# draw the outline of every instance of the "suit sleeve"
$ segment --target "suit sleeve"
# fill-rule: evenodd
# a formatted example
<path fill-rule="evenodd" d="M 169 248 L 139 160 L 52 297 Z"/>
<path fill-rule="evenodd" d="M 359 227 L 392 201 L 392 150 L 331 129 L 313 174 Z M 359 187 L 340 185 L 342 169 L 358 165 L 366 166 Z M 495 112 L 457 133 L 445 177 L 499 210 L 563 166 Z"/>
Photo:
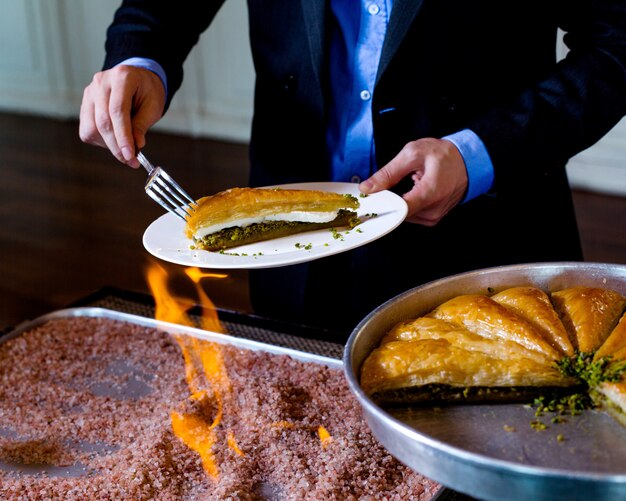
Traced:
<path fill-rule="evenodd" d="M 116 10 L 112 24 L 108 28 L 105 46 L 106 54 L 104 69 L 108 69 L 129 58 L 136 57 L 151 59 L 159 63 L 164 70 L 167 77 L 168 87 L 167 107 L 175 93 L 181 85 L 183 76 L 183 63 L 193 47 L 198 41 L 200 35 L 208 26 L 223 3 L 223 0 L 193 0 L 177 3 L 165 0 L 123 0 L 121 6 Z"/>
<path fill-rule="evenodd" d="M 496 175 L 496 188 L 501 182 L 514 184 L 515 169 L 510 168 L 512 163 L 531 165 L 539 159 L 548 163 L 565 165 L 570 157 L 592 145 L 611 129 L 626 113 L 626 3 L 618 0 L 576 0 L 559 4 L 562 14 L 558 24 L 566 33 L 564 40 L 569 50 L 567 56 L 555 66 L 555 70 L 533 86 L 526 89 L 507 104 L 491 110 L 468 125 L 483 141 L 493 162 Z"/>

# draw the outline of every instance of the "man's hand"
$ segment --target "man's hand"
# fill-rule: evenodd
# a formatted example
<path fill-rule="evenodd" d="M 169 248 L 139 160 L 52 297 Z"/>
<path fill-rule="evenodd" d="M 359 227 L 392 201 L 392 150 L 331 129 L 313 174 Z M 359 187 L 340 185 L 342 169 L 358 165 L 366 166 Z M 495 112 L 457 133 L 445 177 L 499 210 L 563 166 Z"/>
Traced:
<path fill-rule="evenodd" d="M 360 191 L 366 195 L 391 188 L 410 175 L 414 183 L 412 190 L 402 195 L 409 208 L 406 221 L 428 226 L 434 226 L 456 205 L 461 201 L 467 189 L 468 179 L 464 162 L 461 155 L 455 145 L 449 141 L 432 138 L 425 138 L 408 143 L 395 158 L 369 178 L 359 185 Z"/>
<path fill-rule="evenodd" d="M 161 118 L 165 103 L 165 89 L 159 77 L 149 70 L 129 66 L 122 65 L 95 74 L 91 83 L 85 88 L 80 113 L 79 136 L 83 142 L 90 144 L 108 148 L 119 161 L 135 168 L 140 165 L 135 156 L 138 150 L 145 146 L 145 136 L 149 128 Z"/>

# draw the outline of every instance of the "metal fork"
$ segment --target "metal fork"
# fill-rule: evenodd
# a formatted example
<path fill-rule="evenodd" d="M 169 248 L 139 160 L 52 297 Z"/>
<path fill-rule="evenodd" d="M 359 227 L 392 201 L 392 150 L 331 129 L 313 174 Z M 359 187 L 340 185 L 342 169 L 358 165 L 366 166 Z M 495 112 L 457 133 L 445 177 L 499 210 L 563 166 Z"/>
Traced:
<path fill-rule="evenodd" d="M 196 202 L 183 190 L 177 182 L 160 167 L 155 167 L 145 156 L 142 152 L 138 152 L 137 158 L 141 165 L 145 168 L 148 173 L 148 178 L 145 184 L 145 191 L 150 197 L 168 211 L 176 215 L 184 221 L 193 214 L 197 206 Z"/>

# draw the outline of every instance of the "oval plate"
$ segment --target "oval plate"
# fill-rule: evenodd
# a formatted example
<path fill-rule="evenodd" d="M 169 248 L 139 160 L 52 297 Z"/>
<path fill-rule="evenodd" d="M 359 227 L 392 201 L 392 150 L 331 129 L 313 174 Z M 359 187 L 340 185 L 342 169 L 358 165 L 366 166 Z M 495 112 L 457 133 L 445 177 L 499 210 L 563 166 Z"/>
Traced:
<path fill-rule="evenodd" d="M 361 198 L 357 183 L 299 183 L 278 186 L 275 188 L 320 190 L 354 195 L 359 198 L 360 206 L 358 214 L 363 222 L 351 230 L 336 233 L 328 229 L 306 232 L 295 235 L 242 246 L 224 251 L 223 253 L 192 249 L 192 242 L 184 233 L 185 223 L 173 214 L 167 213 L 155 220 L 146 230 L 143 237 L 144 248 L 156 257 L 177 264 L 202 268 L 235 269 L 268 268 L 295 264 L 310 261 L 342 252 L 364 245 L 381 237 L 390 232 L 403 222 L 408 212 L 407 204 L 401 197 L 389 191 L 383 191 Z"/>

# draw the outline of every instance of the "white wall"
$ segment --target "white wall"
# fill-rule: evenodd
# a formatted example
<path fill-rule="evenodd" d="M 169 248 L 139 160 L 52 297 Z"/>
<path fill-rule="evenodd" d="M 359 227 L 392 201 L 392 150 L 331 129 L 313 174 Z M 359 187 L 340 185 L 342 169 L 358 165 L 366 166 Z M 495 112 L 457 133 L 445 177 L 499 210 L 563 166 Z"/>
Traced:
<path fill-rule="evenodd" d="M 571 159 L 567 167 L 570 184 L 574 187 L 616 195 L 626 195 L 626 118 L 620 121 L 610 132 L 594 145 Z M 567 49 L 563 43 L 563 33 L 560 31 L 556 57 L 561 60 L 567 53 Z"/>
<path fill-rule="evenodd" d="M 573 157 L 568 164 L 567 169 L 571 186 L 573 187 L 615 195 L 626 195 L 626 120 L 622 119 L 613 129 L 613 130 L 593 146 Z"/>
<path fill-rule="evenodd" d="M 77 116 L 83 89 L 89 82 L 93 73 L 99 70 L 104 58 L 104 36 L 119 0 L 0 0 L 0 110 L 30 113 L 66 118 Z M 228 0 L 216 20 L 203 36 L 185 64 L 185 80 L 167 115 L 155 128 L 159 130 L 241 142 L 248 141 L 252 110 L 254 74 L 248 44 L 246 0 Z M 626 118 L 597 144 L 573 158 L 568 165 L 568 172 L 572 186 L 613 194 L 626 195 Z M 559 50 L 560 58 L 566 53 L 562 45 Z"/>
<path fill-rule="evenodd" d="M 104 42 L 106 29 L 120 0 L 0 0 L 0 110 L 33 113 L 63 118 L 77 116 L 84 87 L 89 83 L 93 74 L 100 69 L 104 59 Z M 252 108 L 254 75 L 248 43 L 246 0 L 231 0 L 226 3 L 185 64 L 185 81 L 166 116 L 156 127 L 161 130 L 245 142 L 249 137 Z"/>

